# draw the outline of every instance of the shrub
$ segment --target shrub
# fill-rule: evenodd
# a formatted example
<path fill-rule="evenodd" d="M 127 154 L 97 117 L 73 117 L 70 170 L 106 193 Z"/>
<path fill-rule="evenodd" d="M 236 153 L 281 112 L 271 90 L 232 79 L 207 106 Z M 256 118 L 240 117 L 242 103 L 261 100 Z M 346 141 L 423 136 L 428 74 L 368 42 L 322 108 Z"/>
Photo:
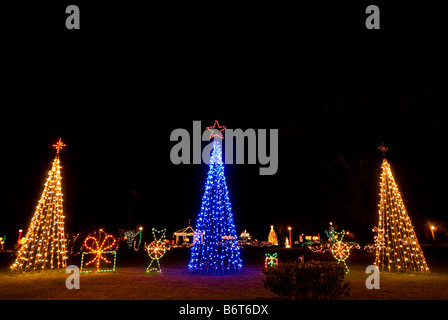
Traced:
<path fill-rule="evenodd" d="M 293 262 L 281 263 L 276 267 L 263 269 L 262 271 L 265 276 L 264 283 L 264 287 L 286 300 L 309 299 L 334 299 L 344 295 L 349 296 L 350 284 L 344 281 L 345 271 L 343 267 L 335 262 L 319 261 L 312 260 L 305 263 Z"/>

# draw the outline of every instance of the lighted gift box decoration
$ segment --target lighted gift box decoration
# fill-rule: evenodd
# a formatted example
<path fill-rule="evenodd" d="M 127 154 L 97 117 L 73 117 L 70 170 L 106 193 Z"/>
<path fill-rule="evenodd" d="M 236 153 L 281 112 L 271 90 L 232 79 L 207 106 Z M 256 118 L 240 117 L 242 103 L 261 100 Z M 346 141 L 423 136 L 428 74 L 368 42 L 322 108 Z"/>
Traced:
<path fill-rule="evenodd" d="M 98 233 L 93 236 L 89 236 L 85 239 L 83 248 L 87 250 L 87 251 L 82 252 L 81 265 L 80 272 L 84 273 L 95 272 L 115 272 L 116 263 L 117 247 L 117 241 L 112 235 L 106 234 L 101 228 Z M 95 263 L 96 269 L 89 269 L 87 270 L 84 268 L 92 264 Z M 102 261 L 104 262 L 102 269 L 100 266 Z"/>
<path fill-rule="evenodd" d="M 278 266 L 278 262 L 277 253 L 270 254 L 268 253 L 266 254 L 265 255 L 265 268 L 270 268 Z"/>

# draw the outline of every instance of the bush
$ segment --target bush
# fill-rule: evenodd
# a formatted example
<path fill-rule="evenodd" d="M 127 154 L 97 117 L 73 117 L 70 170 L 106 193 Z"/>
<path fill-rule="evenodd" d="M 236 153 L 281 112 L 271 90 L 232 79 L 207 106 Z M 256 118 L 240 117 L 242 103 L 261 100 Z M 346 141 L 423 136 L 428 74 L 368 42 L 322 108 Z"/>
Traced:
<path fill-rule="evenodd" d="M 305 263 L 294 262 L 282 263 L 275 267 L 261 270 L 265 276 L 264 283 L 264 287 L 286 300 L 309 299 L 334 299 L 344 295 L 349 296 L 350 284 L 344 281 L 345 271 L 343 267 L 335 262 L 319 261 L 312 260 Z"/>

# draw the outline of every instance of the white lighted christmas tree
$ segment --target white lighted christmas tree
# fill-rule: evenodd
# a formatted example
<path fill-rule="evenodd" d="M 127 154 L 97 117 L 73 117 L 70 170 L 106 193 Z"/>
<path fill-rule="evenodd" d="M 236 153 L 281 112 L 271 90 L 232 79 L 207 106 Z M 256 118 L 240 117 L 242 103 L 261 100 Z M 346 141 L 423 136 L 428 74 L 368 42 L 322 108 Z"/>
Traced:
<path fill-rule="evenodd" d="M 60 150 L 66 145 L 60 139 L 54 146 L 57 152 L 47 179 L 40 199 L 38 203 L 26 234 L 24 243 L 20 247 L 15 262 L 11 267 L 11 271 L 19 271 L 23 272 L 53 269 L 66 268 L 66 261 L 67 257 L 64 225 L 63 204 L 61 182 Z"/>
<path fill-rule="evenodd" d="M 380 270 L 395 271 L 409 271 L 430 272 L 415 233 L 414 229 L 391 170 L 390 165 L 384 156 L 382 167 L 380 189 L 379 218 L 377 231 L 378 233 L 375 240 L 376 254 L 375 264 Z M 383 144 L 379 149 L 384 153 L 388 150 Z"/>

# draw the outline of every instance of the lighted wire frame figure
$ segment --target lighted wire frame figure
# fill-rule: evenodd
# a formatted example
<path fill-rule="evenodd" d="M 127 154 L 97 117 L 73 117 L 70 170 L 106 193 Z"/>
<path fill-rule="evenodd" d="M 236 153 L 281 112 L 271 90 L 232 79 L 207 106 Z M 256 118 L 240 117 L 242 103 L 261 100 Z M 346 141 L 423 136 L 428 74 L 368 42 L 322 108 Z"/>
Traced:
<path fill-rule="evenodd" d="M 344 267 L 346 275 L 350 272 L 345 260 L 349 257 L 351 248 L 350 245 L 343 241 L 344 236 L 346 231 L 336 232 L 334 229 L 332 222 L 330 222 L 330 227 L 328 231 L 324 231 L 329 239 L 331 252 L 334 257 L 337 261 L 338 265 L 341 261 Z"/>
<path fill-rule="evenodd" d="M 240 249 L 238 245 L 238 239 L 233 221 L 233 215 L 224 173 L 224 165 L 222 159 L 222 148 L 221 146 L 223 137 L 222 132 L 227 128 L 221 125 L 216 121 L 213 127 L 206 128 L 212 132 L 210 138 L 216 138 L 213 143 L 213 150 L 211 156 L 204 194 L 202 201 L 201 211 L 198 218 L 195 230 L 203 236 L 195 238 L 194 244 L 191 250 L 191 257 L 188 267 L 191 272 L 204 273 L 212 273 L 225 274 L 239 271 L 242 267 L 242 260 L 240 256 Z"/>
<path fill-rule="evenodd" d="M 142 232 L 143 228 L 141 227 L 140 227 L 138 232 L 133 230 L 129 230 L 124 233 L 124 240 L 126 240 L 127 245 L 129 249 L 135 248 L 133 249 L 136 251 L 138 251 L 140 247 L 142 236 Z M 137 246 L 137 242 L 135 239 L 139 234 L 139 241 Z"/>

